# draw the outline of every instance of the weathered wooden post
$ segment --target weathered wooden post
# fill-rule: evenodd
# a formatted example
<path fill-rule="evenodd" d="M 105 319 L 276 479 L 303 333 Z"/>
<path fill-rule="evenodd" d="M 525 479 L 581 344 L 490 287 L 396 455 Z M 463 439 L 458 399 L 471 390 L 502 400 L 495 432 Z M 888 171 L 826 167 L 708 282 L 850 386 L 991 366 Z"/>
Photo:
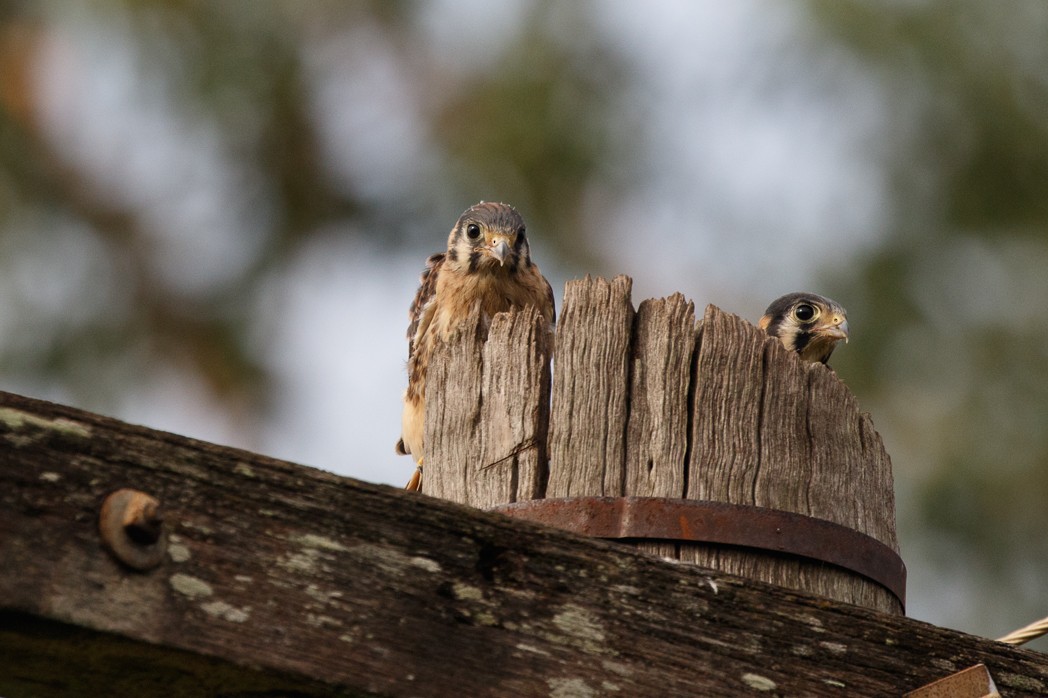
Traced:
<path fill-rule="evenodd" d="M 551 405 L 548 338 L 534 312 L 495 316 L 487 343 L 477 317 L 458 340 L 434 355 L 428 390 L 426 493 L 595 536 L 622 540 L 652 553 L 890 613 L 903 612 L 905 575 L 896 540 L 891 464 L 875 429 L 844 384 L 826 366 L 804 363 L 750 323 L 710 306 L 696 325 L 693 305 L 678 294 L 632 306 L 630 278 L 569 281 L 556 336 Z"/>
<path fill-rule="evenodd" d="M 455 341 L 440 348 L 430 363 L 428 380 L 440 388 L 427 392 L 425 438 L 428 459 L 422 488 L 426 494 L 482 508 L 544 496 L 548 463 L 546 443 L 549 418 L 550 366 L 552 339 L 545 322 L 532 308 L 525 311 L 497 314 L 486 331 L 478 310 L 474 312 Z"/>

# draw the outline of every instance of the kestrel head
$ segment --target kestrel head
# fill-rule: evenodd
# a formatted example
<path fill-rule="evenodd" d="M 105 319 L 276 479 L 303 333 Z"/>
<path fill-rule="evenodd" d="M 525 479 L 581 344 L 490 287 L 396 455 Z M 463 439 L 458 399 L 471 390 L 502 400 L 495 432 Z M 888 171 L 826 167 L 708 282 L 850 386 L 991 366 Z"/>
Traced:
<path fill-rule="evenodd" d="M 526 228 L 522 216 L 510 205 L 500 203 L 482 202 L 469 208 L 462 214 L 449 235 L 447 257 L 447 263 L 457 271 L 469 273 L 480 272 L 513 274 L 519 269 L 531 266 L 530 253 L 526 235 Z"/>
<path fill-rule="evenodd" d="M 771 336 L 778 337 L 786 349 L 798 353 L 805 361 L 826 363 L 838 342 L 848 340 L 848 323 L 845 309 L 835 301 L 813 293 L 792 293 L 781 297 L 770 304 L 758 325 Z"/>

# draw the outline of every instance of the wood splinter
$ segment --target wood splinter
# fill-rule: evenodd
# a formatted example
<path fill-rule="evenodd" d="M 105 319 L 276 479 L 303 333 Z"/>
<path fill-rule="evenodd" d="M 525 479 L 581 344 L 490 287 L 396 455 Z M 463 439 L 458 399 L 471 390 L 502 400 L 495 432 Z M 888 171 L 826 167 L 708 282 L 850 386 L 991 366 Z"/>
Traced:
<path fill-rule="evenodd" d="M 147 571 L 159 565 L 166 551 L 167 541 L 159 508 L 159 502 L 154 498 L 140 491 L 124 488 L 111 493 L 104 501 L 100 511 L 99 530 L 103 543 L 120 562 L 136 571 Z"/>

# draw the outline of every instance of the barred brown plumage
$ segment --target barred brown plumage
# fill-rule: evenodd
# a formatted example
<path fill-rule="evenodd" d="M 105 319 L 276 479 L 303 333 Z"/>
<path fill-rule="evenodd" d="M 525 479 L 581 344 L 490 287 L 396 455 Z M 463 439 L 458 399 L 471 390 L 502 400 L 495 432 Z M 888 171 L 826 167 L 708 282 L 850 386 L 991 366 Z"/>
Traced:
<path fill-rule="evenodd" d="M 846 311 L 840 304 L 828 298 L 813 293 L 797 292 L 785 295 L 772 302 L 759 322 L 759 326 L 771 336 L 778 337 L 787 350 L 796 352 L 806 361 L 826 364 L 838 342 L 848 340 L 848 327 Z"/>
<path fill-rule="evenodd" d="M 397 453 L 413 456 L 419 466 L 406 488 L 414 490 L 420 489 L 424 447 L 424 417 L 426 374 L 430 357 L 439 342 L 446 341 L 478 304 L 483 317 L 489 321 L 494 314 L 528 306 L 534 306 L 549 323 L 551 331 L 555 322 L 555 309 L 552 288 L 531 259 L 523 217 L 512 207 L 501 203 L 481 202 L 467 209 L 459 218 L 449 235 L 447 251 L 430 256 L 420 278 L 420 285 L 409 311 L 408 344 L 408 386 L 404 396 L 401 437 L 396 446 Z"/>

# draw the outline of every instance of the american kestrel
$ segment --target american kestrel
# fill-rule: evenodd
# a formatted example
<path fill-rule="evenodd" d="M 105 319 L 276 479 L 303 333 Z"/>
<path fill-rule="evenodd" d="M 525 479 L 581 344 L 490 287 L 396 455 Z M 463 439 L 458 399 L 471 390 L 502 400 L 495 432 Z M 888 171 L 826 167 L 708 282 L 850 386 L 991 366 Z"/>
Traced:
<path fill-rule="evenodd" d="M 461 215 L 449 235 L 447 251 L 430 256 L 420 278 L 420 286 L 409 310 L 410 322 L 407 333 L 409 345 L 408 370 L 408 386 L 404 396 L 401 437 L 396 446 L 398 454 L 411 454 L 419 466 L 406 487 L 410 490 L 420 489 L 424 448 L 424 413 L 427 365 L 437 343 L 448 339 L 478 303 L 486 323 L 494 314 L 531 305 L 536 308 L 552 328 L 555 321 L 554 298 L 552 288 L 531 259 L 523 217 L 511 206 L 500 203 L 481 202 L 469 208 Z"/>
<path fill-rule="evenodd" d="M 787 350 L 797 352 L 803 360 L 826 364 L 839 340 L 848 341 L 848 323 L 845 309 L 835 301 L 813 293 L 790 293 L 772 302 L 759 322 L 759 326 L 771 336 L 779 338 Z"/>

